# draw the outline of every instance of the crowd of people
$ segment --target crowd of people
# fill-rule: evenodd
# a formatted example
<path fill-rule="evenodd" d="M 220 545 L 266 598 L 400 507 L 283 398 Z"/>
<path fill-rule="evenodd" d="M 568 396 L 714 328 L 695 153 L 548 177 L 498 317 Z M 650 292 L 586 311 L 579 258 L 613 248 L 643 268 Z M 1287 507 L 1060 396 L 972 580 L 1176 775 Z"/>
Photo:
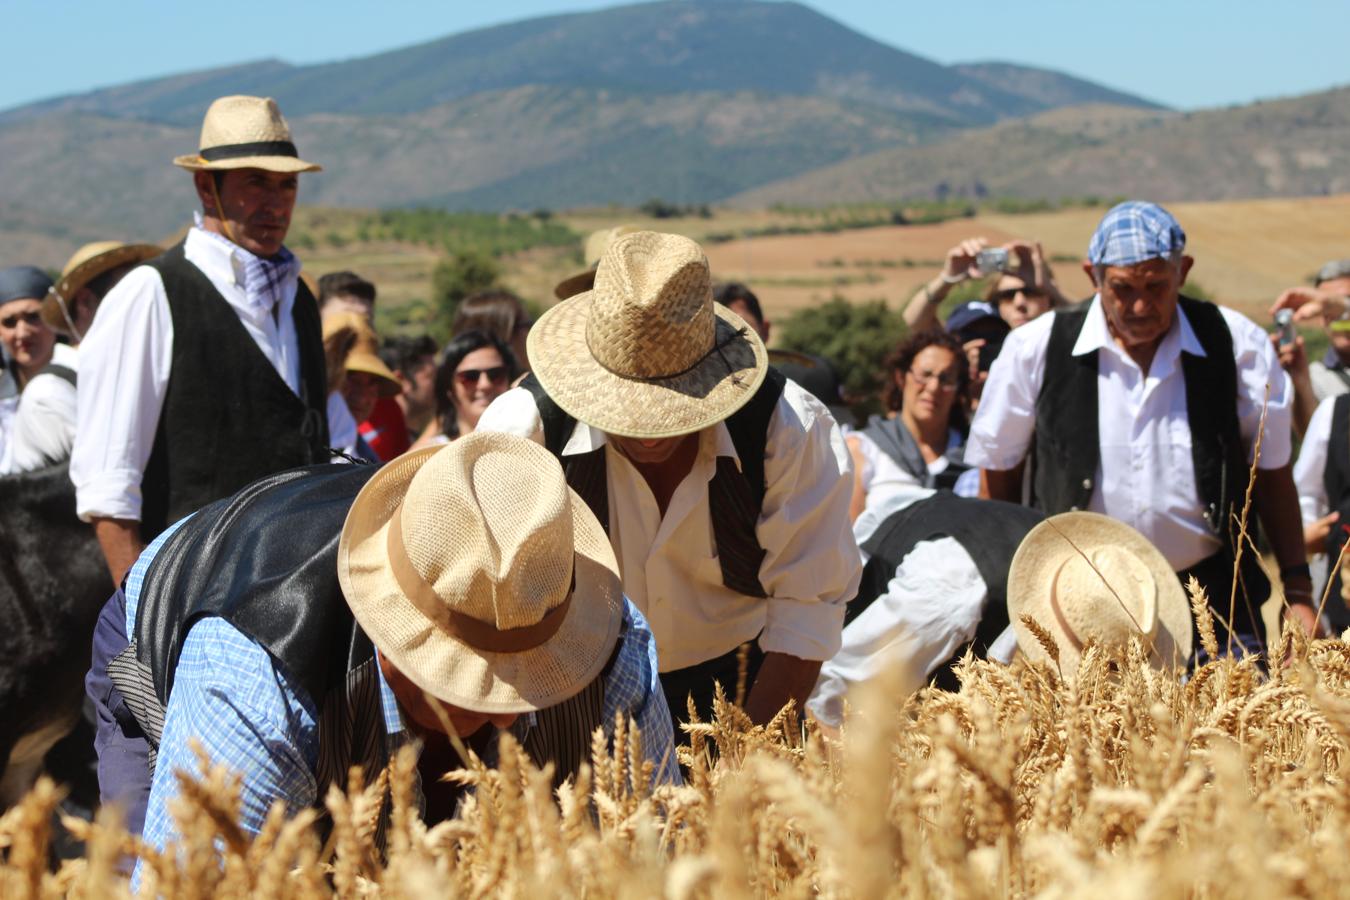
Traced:
<path fill-rule="evenodd" d="M 31 265 L 0 270 L 0 467 L 14 473 L 68 462 L 76 513 L 94 530 L 116 589 L 94 628 L 87 688 L 96 714 L 99 787 L 156 846 L 170 837 L 176 768 L 192 768 L 194 740 L 243 776 L 244 828 L 259 830 L 272 802 L 311 807 L 356 764 L 377 770 L 403 742 L 418 741 L 424 810 L 432 819 L 452 814 L 461 791 L 437 777 L 460 762 L 466 744 L 490 762 L 496 734 L 509 730 L 562 780 L 586 759 L 593 731 L 630 715 L 660 781 L 677 782 L 680 723 L 713 715 L 719 686 L 762 725 L 790 702 L 828 728 L 845 722 L 848 692 L 886 666 L 903 665 L 910 684 L 956 689 L 961 658 L 1045 657 L 1031 619 L 1073 660 L 1089 642 L 1140 639 L 1158 666 L 1203 662 L 1183 582 L 1193 576 L 1208 594 L 1222 653 L 1264 653 L 1271 582 L 1257 546 L 1265 534 L 1285 615 L 1317 634 L 1349 624 L 1339 570 L 1350 478 L 1350 260 L 1326 265 L 1313 288 L 1290 288 L 1273 305 L 1329 332 L 1327 358 L 1309 363 L 1301 339 L 1275 336 L 1234 310 L 1184 296 L 1191 259 L 1182 225 L 1159 205 L 1129 201 L 1109 210 L 1090 239 L 1084 265 L 1094 296 L 1065 297 L 1039 243 L 963 241 L 903 310 L 908 330 L 887 358 L 880 414 L 855 422 L 829 360 L 767 348 L 772 327 L 750 285 L 714 282 L 704 251 L 689 238 L 621 226 L 591 236 L 586 270 L 557 285 L 558 303 L 534 321 L 521 298 L 499 289 L 466 298 L 443 347 L 426 336 L 378 336 L 375 284 L 345 270 L 310 281 L 284 243 L 303 174 L 320 168 L 301 157 L 273 100 L 227 96 L 209 106 L 197 151 L 173 160 L 190 174 L 201 209 L 178 245 L 99 243 L 80 249 L 55 281 Z M 938 317 L 954 285 L 984 279 L 984 295 Z M 1319 609 L 1309 560 L 1324 561 L 1331 601 Z"/>

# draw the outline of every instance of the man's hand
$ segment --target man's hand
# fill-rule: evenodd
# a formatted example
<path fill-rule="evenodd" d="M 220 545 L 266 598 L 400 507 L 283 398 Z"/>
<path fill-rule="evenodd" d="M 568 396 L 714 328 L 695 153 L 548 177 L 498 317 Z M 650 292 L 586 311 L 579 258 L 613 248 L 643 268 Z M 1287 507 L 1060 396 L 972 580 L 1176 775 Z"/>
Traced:
<path fill-rule="evenodd" d="M 1303 338 L 1297 335 L 1293 342 L 1282 345 L 1279 340 L 1281 336 L 1277 333 L 1270 335 L 1270 339 L 1277 353 L 1282 367 L 1295 381 L 1304 380 L 1310 380 L 1310 371 Z"/>
<path fill-rule="evenodd" d="M 1341 318 L 1350 307 L 1347 297 L 1342 294 L 1311 287 L 1293 287 L 1282 292 L 1270 309 L 1271 315 L 1282 309 L 1294 310 L 1294 321 L 1307 323 L 1312 322 L 1320 317 L 1325 324 Z"/>
<path fill-rule="evenodd" d="M 1316 609 L 1309 603 L 1300 602 L 1296 603 L 1291 602 L 1285 613 L 1286 620 L 1295 623 L 1300 626 L 1307 635 L 1316 638 L 1323 638 L 1328 636 L 1327 632 L 1317 615 Z"/>
<path fill-rule="evenodd" d="M 765 725 L 776 715 L 788 701 L 792 700 L 799 714 L 805 709 L 805 702 L 816 682 L 822 663 L 817 660 L 806 660 L 783 653 L 769 652 L 765 656 L 748 696 L 745 711 L 756 725 Z"/>
<path fill-rule="evenodd" d="M 1304 527 L 1304 538 L 1307 556 L 1312 557 L 1325 551 L 1325 543 L 1327 538 L 1339 517 L 1339 512 L 1331 512 L 1331 513 L 1309 524 Z"/>
<path fill-rule="evenodd" d="M 976 267 L 976 255 L 989 244 L 987 240 L 981 237 L 964 240 L 947 252 L 941 275 L 944 281 L 951 283 L 993 273 L 980 273 Z"/>

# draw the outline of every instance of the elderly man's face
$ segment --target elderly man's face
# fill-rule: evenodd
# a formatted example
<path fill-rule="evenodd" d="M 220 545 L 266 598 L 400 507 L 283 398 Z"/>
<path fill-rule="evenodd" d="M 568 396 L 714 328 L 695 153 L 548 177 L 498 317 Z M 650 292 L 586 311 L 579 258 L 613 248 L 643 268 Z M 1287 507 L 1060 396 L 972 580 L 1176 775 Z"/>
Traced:
<path fill-rule="evenodd" d="M 1187 256 L 1176 262 L 1156 258 L 1133 266 L 1107 266 L 1099 275 L 1096 269 L 1089 266 L 1089 272 L 1100 294 L 1104 311 L 1113 336 L 1127 349 L 1147 347 L 1160 341 L 1170 328 L 1174 319 L 1180 290 L 1194 260 Z"/>
<path fill-rule="evenodd" d="M 225 171 L 218 188 L 221 209 L 215 211 L 214 218 L 224 221 L 228 228 L 223 233 L 249 252 L 262 257 L 271 257 L 280 252 L 288 231 L 298 192 L 298 176 L 293 173 L 278 173 L 254 168 Z M 198 172 L 195 184 L 205 208 L 214 211 L 215 203 L 212 191 L 213 172 Z"/>

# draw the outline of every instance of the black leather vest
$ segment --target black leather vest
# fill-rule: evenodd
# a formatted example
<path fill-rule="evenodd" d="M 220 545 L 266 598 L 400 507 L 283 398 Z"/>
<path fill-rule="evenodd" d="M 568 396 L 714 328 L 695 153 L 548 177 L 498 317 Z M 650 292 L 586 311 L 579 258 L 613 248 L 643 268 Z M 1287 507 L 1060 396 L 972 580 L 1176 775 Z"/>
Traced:
<path fill-rule="evenodd" d="M 974 561 L 988 591 L 984 611 L 974 637 L 932 673 L 932 680 L 942 689 L 954 691 L 960 688 L 952 668 L 969 648 L 977 658 L 984 658 L 990 646 L 1010 624 L 1006 600 L 1008 571 L 1014 554 L 1027 533 L 1044 518 L 1040 512 L 1020 505 L 998 501 L 963 498 L 941 490 L 928 498 L 913 504 L 888 517 L 861 546 L 871 556 L 864 569 L 858 595 L 846 610 L 846 626 L 884 592 L 904 559 L 920 542 L 945 537 L 956 539 Z"/>
<path fill-rule="evenodd" d="M 1055 313 L 1048 347 L 1042 386 L 1037 399 L 1034 453 L 1033 504 L 1048 514 L 1088 509 L 1100 461 L 1097 383 L 1098 376 L 1097 351 L 1073 357 L 1072 352 L 1091 306 L 1085 305 Z M 1206 355 L 1181 354 L 1195 477 L 1204 518 L 1216 536 L 1230 552 L 1234 545 L 1231 533 L 1232 512 L 1240 510 L 1248 479 L 1248 468 L 1236 409 L 1237 379 L 1231 335 L 1217 305 L 1181 297 L 1179 303 Z"/>
<path fill-rule="evenodd" d="M 141 532 L 147 542 L 174 521 L 272 472 L 328 460 L 326 367 L 317 304 L 303 281 L 299 282 L 292 314 L 300 352 L 300 396 L 289 388 L 246 331 L 232 307 L 196 266 L 186 259 L 182 242 L 146 264 L 157 270 L 163 282 L 173 323 L 172 367 L 152 449 L 142 480 L 143 501 Z"/>

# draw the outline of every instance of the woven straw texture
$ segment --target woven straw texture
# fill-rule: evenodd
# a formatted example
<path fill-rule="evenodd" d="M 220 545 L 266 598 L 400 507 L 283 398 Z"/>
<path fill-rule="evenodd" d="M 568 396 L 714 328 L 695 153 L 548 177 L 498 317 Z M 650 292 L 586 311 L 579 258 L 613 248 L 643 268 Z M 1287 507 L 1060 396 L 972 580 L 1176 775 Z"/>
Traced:
<path fill-rule="evenodd" d="M 598 676 L 616 644 L 623 612 L 617 563 L 606 535 L 583 501 L 567 488 L 560 465 L 545 449 L 531 441 L 504 434 L 473 433 L 440 448 L 430 448 L 395 459 L 372 478 L 358 496 L 344 526 L 338 554 L 339 579 L 354 616 L 382 654 L 415 683 L 443 701 L 477 712 L 520 712 L 545 708 L 571 697 Z M 435 621 L 450 610 L 501 630 L 533 626 L 568 599 L 575 564 L 575 591 L 560 626 L 542 645 L 517 652 L 487 652 L 472 646 Z"/>
<path fill-rule="evenodd" d="M 379 339 L 364 316 L 353 311 L 328 315 L 323 321 L 323 338 L 326 347 L 333 341 L 347 342 L 349 346 L 344 355 L 343 370 L 370 373 L 380 379 L 380 396 L 385 397 L 396 396 L 402 392 L 401 382 L 378 355 Z"/>
<path fill-rule="evenodd" d="M 1161 553 L 1130 526 L 1097 513 L 1073 512 L 1051 517 L 1035 527 L 1018 547 L 1009 572 L 1008 607 L 1020 650 L 1036 661 L 1047 661 L 1050 656 L 1020 619 L 1026 614 L 1049 631 L 1059 647 L 1061 667 L 1065 672 L 1076 671 L 1082 647 L 1090 639 L 1109 644 L 1122 644 L 1141 631 L 1152 644 L 1151 660 L 1155 666 L 1183 666 L 1190 656 L 1192 643 L 1191 613 L 1181 584 Z"/>
<path fill-rule="evenodd" d="M 204 118 L 199 144 L 200 150 L 243 144 L 292 140 L 290 129 L 274 99 L 239 95 L 220 97 L 212 103 Z M 274 172 L 293 173 L 321 170 L 321 166 L 295 157 L 272 155 L 250 156 L 208 161 L 196 153 L 176 157 L 173 164 L 189 170 L 220 170 L 246 168 L 258 168 Z"/>
<path fill-rule="evenodd" d="M 649 232 L 637 232 L 616 237 L 600 260 L 593 289 L 562 302 L 542 315 L 528 336 L 528 351 L 534 372 L 551 398 L 570 415 L 608 433 L 635 438 L 661 438 L 693 433 L 726 418 L 751 399 L 767 372 L 767 354 L 761 341 L 736 314 L 713 302 L 711 275 L 706 257 L 696 242 L 682 236 Z"/>
<path fill-rule="evenodd" d="M 126 244 L 116 241 L 103 241 L 86 244 L 79 248 L 68 261 L 55 285 L 43 302 L 42 315 L 45 322 L 54 329 L 63 333 L 69 333 L 69 326 L 60 309 L 60 304 L 63 300 L 69 306 L 78 292 L 90 281 L 107 271 L 127 263 L 138 264 L 156 256 L 163 252 L 160 247 L 150 244 Z"/>

